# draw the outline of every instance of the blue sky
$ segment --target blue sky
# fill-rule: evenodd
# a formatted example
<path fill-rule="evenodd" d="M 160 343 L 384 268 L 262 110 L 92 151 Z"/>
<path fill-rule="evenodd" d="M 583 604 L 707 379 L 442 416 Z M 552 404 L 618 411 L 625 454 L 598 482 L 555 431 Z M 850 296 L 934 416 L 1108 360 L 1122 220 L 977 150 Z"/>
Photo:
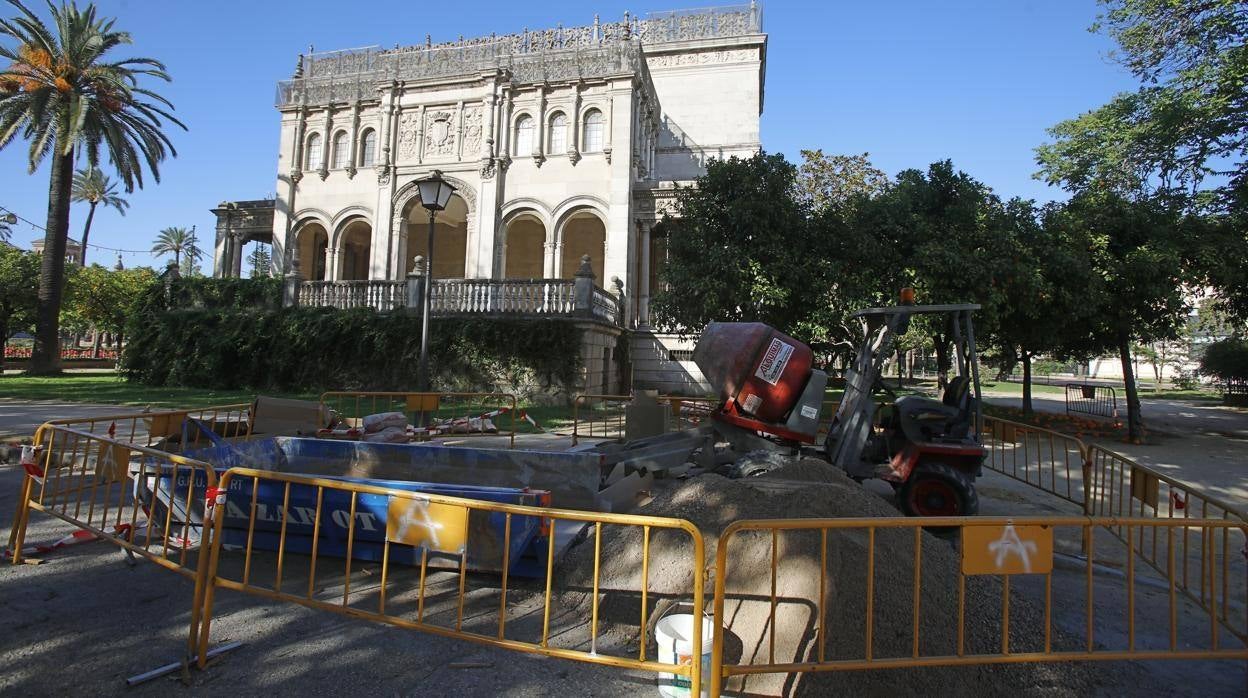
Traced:
<path fill-rule="evenodd" d="M 769 42 L 762 138 L 764 148 L 798 161 L 802 148 L 822 148 L 825 153 L 870 153 L 874 164 L 891 174 L 946 158 L 1006 196 L 1019 195 L 1045 201 L 1063 196 L 1034 178 L 1033 148 L 1045 140 L 1046 127 L 1104 103 L 1116 92 L 1135 88 L 1131 76 L 1107 58 L 1112 42 L 1087 30 L 1099 10 L 1095 0 L 897 0 L 806 2 L 774 0 L 762 4 Z M 500 2 L 422 3 L 379 0 L 356 4 L 324 0 L 280 1 L 100 0 L 99 8 L 135 37 L 126 53 L 165 60 L 175 82 L 157 89 L 173 101 L 189 132 L 172 131 L 179 156 L 162 166 L 162 180 L 130 195 L 131 209 L 124 218 L 111 210 L 97 212 L 90 242 L 108 247 L 145 251 L 164 226 L 195 226 L 209 238 L 215 222 L 208 210 L 221 200 L 263 198 L 274 193 L 279 115 L 273 107 L 275 82 L 289 77 L 301 50 L 421 43 L 428 32 L 435 41 L 548 26 L 590 24 L 596 11 L 604 21 L 621 19 L 625 10 L 642 13 L 688 7 L 688 0 L 584 3 L 561 0 L 532 3 Z M 0 204 L 41 225 L 46 218 L 47 166 L 31 177 L 26 172 L 24 143 L 15 142 L 0 152 Z M 12 240 L 23 247 L 43 233 L 19 222 Z M 78 238 L 86 213 L 85 204 L 71 210 L 71 235 Z M 126 266 L 156 264 L 150 253 L 125 253 Z M 114 263 L 117 253 L 92 248 L 88 261 Z"/>

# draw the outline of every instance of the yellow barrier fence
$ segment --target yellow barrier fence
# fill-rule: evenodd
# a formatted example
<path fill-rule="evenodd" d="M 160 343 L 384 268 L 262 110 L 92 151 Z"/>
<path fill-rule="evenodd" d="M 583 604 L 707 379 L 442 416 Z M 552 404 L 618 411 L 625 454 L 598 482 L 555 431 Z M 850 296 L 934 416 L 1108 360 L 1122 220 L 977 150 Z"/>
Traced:
<path fill-rule="evenodd" d="M 8 551 L 14 564 L 22 563 L 26 557 L 54 550 L 60 543 L 24 549 L 31 512 L 40 512 L 74 526 L 89 535 L 104 540 L 194 581 L 194 593 L 187 649 L 190 657 L 196 646 L 208 556 L 200 554 L 210 546 L 210 529 L 205 526 L 205 508 L 211 508 L 217 482 L 214 470 L 204 463 L 102 435 L 47 423 L 38 429 L 34 440 L 34 460 L 27 460 Z"/>
<path fill-rule="evenodd" d="M 1248 519 L 1243 510 L 1217 498 L 1204 494 L 1187 484 L 1098 445 L 1088 447 L 1089 480 L 1087 509 L 1090 514 L 1100 517 L 1145 517 L 1184 523 L 1191 520 L 1222 520 L 1233 526 L 1248 526 Z M 1218 597 L 1244 598 L 1248 581 L 1243 575 L 1229 575 L 1225 569 L 1216 572 L 1205 563 L 1211 555 L 1229 556 L 1248 553 L 1244 539 L 1224 534 L 1219 541 L 1190 534 L 1186 527 L 1176 541 L 1180 554 L 1177 559 L 1178 568 L 1171 573 L 1176 587 L 1209 613 L 1217 613 L 1223 622 L 1233 626 L 1241 637 L 1248 635 L 1248 619 L 1231 614 L 1227 605 L 1217 603 Z M 1128 546 L 1150 566 L 1163 571 L 1174 561 L 1169 559 L 1167 542 L 1161 539 L 1157 528 L 1128 529 L 1121 525 L 1112 525 L 1106 529 Z"/>
<path fill-rule="evenodd" d="M 1248 659 L 1248 635 L 1227 621 L 1248 612 L 1248 599 L 1213 588 L 1206 604 L 1190 605 L 1179 584 L 1178 566 L 1189 557 L 1185 537 L 1206 552 L 1198 558 L 1209 578 L 1244 577 L 1246 562 L 1237 545 L 1244 537 L 1244 524 L 1218 519 L 971 518 L 813 519 L 737 521 L 724 530 L 717 544 L 711 696 L 727 691 L 766 692 L 772 687 L 741 684 L 771 674 L 1081 660 L 1173 659 Z M 1090 547 L 1085 558 L 1063 553 L 1064 541 L 1078 541 L 1120 527 L 1128 541 L 1140 531 L 1161 542 L 1161 570 L 1136 564 L 1136 555 L 1127 555 L 1121 567 L 1101 563 L 1101 544 Z M 945 533 L 939 538 L 925 531 L 934 526 Z M 730 654 L 727 638 L 733 638 L 736 655 Z"/>
<path fill-rule="evenodd" d="M 514 447 L 517 430 L 517 401 L 515 395 L 506 393 L 438 392 L 376 392 L 330 391 L 320 395 L 320 404 L 331 411 L 344 427 L 360 427 L 364 416 L 389 412 L 402 412 L 407 418 L 409 424 L 416 426 L 428 425 L 432 427 L 432 433 L 417 439 L 487 436 L 509 437 L 509 446 Z"/>
<path fill-rule="evenodd" d="M 985 467 L 1033 486 L 1066 501 L 1083 507 L 1085 503 L 1084 483 L 1086 479 L 1086 447 L 1079 439 L 1051 430 L 992 417 L 984 417 L 983 443 L 986 452 Z"/>
<path fill-rule="evenodd" d="M 592 438 L 613 439 L 625 437 L 625 408 L 633 399 L 633 395 L 578 394 L 573 403 L 573 445 L 579 443 L 579 438 Z M 698 427 L 706 421 L 719 402 L 716 398 L 662 395 L 655 397 L 658 402 L 670 404 L 672 418 L 669 429 L 676 431 Z"/>
<path fill-rule="evenodd" d="M 105 415 L 53 420 L 49 424 L 62 426 L 135 445 L 160 448 L 166 452 L 191 449 L 209 445 L 207 436 L 197 429 L 182 429 L 187 418 L 196 419 L 220 437 L 230 439 L 246 439 L 251 437 L 253 424 L 252 402 L 192 409 L 145 411 L 134 410 Z"/>
<path fill-rule="evenodd" d="M 226 589 L 405 628 L 518 651 L 611 666 L 667 673 L 689 683 L 696 696 L 702 679 L 699 663 L 663 663 L 648 652 L 647 629 L 659 600 L 690 602 L 694 618 L 702 616 L 705 553 L 701 533 L 686 520 L 554 509 L 510 503 L 478 501 L 335 480 L 233 468 L 221 476 L 221 490 L 229 494 L 216 508 L 216 528 L 201 628 L 200 659 L 202 667 L 210 634 L 215 590 Z M 578 531 L 587 537 L 571 554 L 578 562 L 556 568 L 556 544 Z M 685 569 L 688 585 L 678 591 L 656 588 L 650 572 L 661 568 L 669 581 L 673 569 Z M 603 641 L 607 624 L 634 633 L 637 641 Z M 637 614 L 636 625 L 620 620 L 631 606 Z M 530 564 L 529 574 L 521 577 L 517 562 Z M 700 638 L 695 640 L 692 656 L 701 657 Z M 608 602 L 612 610 L 609 622 L 601 611 Z"/>

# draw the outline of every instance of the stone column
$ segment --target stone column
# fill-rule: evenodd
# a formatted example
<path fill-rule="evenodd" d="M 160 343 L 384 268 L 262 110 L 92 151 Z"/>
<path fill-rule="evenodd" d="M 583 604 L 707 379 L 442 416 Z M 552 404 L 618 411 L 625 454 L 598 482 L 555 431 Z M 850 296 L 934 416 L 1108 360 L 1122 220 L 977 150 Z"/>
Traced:
<path fill-rule="evenodd" d="M 352 123 L 350 136 L 349 155 L 349 159 L 347 168 L 348 176 L 353 178 L 357 172 L 358 154 L 360 130 L 360 115 L 361 105 L 357 99 L 352 108 Z"/>
<path fill-rule="evenodd" d="M 574 275 L 574 289 L 573 293 L 574 303 L 574 315 L 581 317 L 589 318 L 593 316 L 593 290 L 595 277 L 592 270 L 590 255 L 583 255 L 580 264 Z"/>
<path fill-rule="evenodd" d="M 555 244 L 553 240 L 554 231 L 550 229 L 547 233 L 547 240 L 543 244 L 543 278 L 558 278 L 558 272 L 554 264 Z"/>
<path fill-rule="evenodd" d="M 323 180 L 327 178 L 328 174 L 328 169 L 330 164 L 331 146 L 334 137 L 333 130 L 333 112 L 332 107 L 326 107 L 325 130 L 325 136 L 322 140 L 322 155 L 321 166 L 318 172 L 318 176 Z"/>
<path fill-rule="evenodd" d="M 640 258 L 640 278 L 634 282 L 633 287 L 639 289 L 638 323 L 643 327 L 649 327 L 649 304 L 651 291 L 650 287 L 651 251 L 651 233 L 652 225 L 645 223 L 640 223 L 641 233 L 641 243 L 639 252 Z"/>
<path fill-rule="evenodd" d="M 234 239 L 233 245 L 232 266 L 234 278 L 242 278 L 242 263 L 243 259 L 244 243 L 242 239 L 242 234 L 235 232 L 230 236 Z"/>

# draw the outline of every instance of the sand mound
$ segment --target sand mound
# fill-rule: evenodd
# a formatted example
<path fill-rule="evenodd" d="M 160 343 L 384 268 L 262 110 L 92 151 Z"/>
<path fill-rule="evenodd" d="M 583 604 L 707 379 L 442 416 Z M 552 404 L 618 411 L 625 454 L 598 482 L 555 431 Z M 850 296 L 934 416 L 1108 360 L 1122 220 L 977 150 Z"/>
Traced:
<path fill-rule="evenodd" d="M 774 542 L 779 571 L 776 582 L 775 662 L 798 662 L 818 659 L 820 627 L 826 628 L 825 659 L 862 659 L 866 652 L 868 536 L 861 528 L 828 532 L 822 589 L 820 568 L 822 541 L 819 531 L 783 531 Z M 818 459 L 804 459 L 754 479 L 731 480 L 715 475 L 701 475 L 659 494 L 636 513 L 684 519 L 701 529 L 706 541 L 707 564 L 713 577 L 716 541 L 731 522 L 748 519 L 803 518 L 880 518 L 901 516 L 894 507 Z M 734 681 L 728 688 L 766 694 L 888 693 L 892 695 L 1000 695 L 1007 692 L 1028 695 L 1086 695 L 1094 684 L 1091 671 L 1079 665 L 1014 665 L 843 672 L 810 674 L 798 681 L 779 674 Z M 771 532 L 742 532 L 728 544 L 726 661 L 765 664 L 771 655 L 770 617 L 772 542 Z M 912 528 L 877 531 L 874 536 L 873 619 L 872 657 L 910 657 L 915 641 L 913 632 L 915 535 Z M 951 542 L 922 532 L 919 594 L 919 655 L 953 655 L 957 652 L 959 558 Z M 1001 646 L 1002 585 L 996 578 L 971 577 L 966 580 L 965 652 L 997 653 Z M 691 550 L 687 535 L 656 531 L 651 536 L 650 594 L 687 599 L 692 587 Z M 641 530 L 628 527 L 603 527 L 600 587 L 604 590 L 638 590 L 641 586 Z M 1010 644 L 1013 652 L 1044 649 L 1042 610 L 1022 598 L 1021 582 L 1010 596 Z M 574 549 L 561 565 L 566 583 L 583 587 L 593 583 L 593 540 Z M 1075 649 L 1073 641 L 1066 647 L 1055 630 L 1054 649 Z M 826 600 L 823 623 L 818 622 L 821 599 Z M 712 587 L 708 582 L 706 594 L 709 613 Z M 1102 666 L 1100 677 L 1110 679 Z"/>

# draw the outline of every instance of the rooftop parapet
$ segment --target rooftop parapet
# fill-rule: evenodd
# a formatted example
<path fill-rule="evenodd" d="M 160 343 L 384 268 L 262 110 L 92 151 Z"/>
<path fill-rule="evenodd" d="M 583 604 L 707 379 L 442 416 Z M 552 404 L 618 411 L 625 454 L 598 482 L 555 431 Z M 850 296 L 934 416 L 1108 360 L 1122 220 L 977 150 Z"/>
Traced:
<path fill-rule="evenodd" d="M 744 5 L 651 13 L 644 19 L 628 16 L 619 22 L 601 24 L 596 16 L 591 26 L 549 29 L 469 39 L 434 45 L 426 38 L 426 45 L 388 49 L 373 47 L 301 55 L 294 79 L 279 82 L 275 102 L 279 108 L 297 105 L 352 101 L 374 95 L 377 82 L 393 80 L 418 80 L 470 74 L 497 69 L 508 71 L 517 82 L 555 81 L 644 70 L 644 59 L 640 46 L 751 35 L 762 32 L 761 8 L 755 3 Z"/>

